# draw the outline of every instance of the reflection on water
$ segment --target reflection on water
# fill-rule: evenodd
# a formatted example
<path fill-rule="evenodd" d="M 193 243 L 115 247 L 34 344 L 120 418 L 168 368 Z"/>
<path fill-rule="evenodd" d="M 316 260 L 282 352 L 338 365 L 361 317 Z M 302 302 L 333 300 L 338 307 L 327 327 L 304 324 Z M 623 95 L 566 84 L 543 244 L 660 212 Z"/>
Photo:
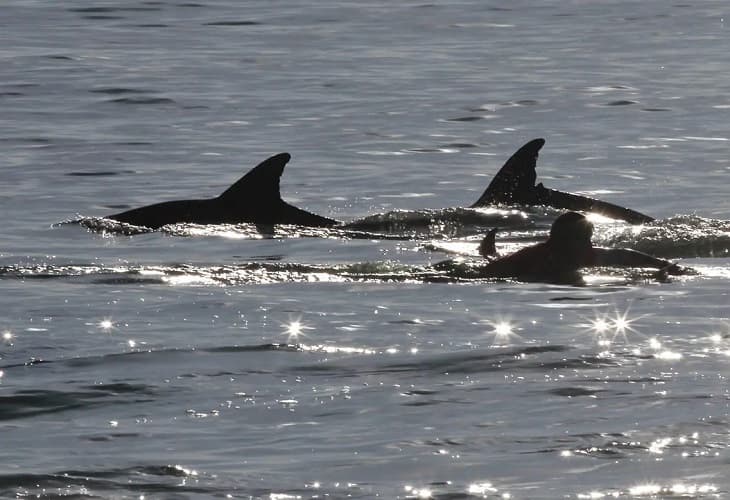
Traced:
<path fill-rule="evenodd" d="M 730 238 L 727 196 L 727 6 L 722 2 L 626 2 L 455 2 L 172 2 L 100 3 L 5 0 L 2 15 L 0 206 L 3 214 L 0 268 L 0 497 L 189 498 L 719 498 L 730 493 L 727 471 L 730 326 L 727 319 Z M 584 287 L 492 280 L 480 276 L 479 241 L 494 226 L 500 255 L 543 239 L 559 211 L 537 207 L 463 208 L 478 198 L 511 151 L 536 136 L 548 139 L 537 164 L 538 180 L 555 189 L 584 193 L 652 215 L 657 222 L 634 226 L 596 217 L 596 245 L 630 247 L 696 267 L 699 274 L 663 280 L 642 271 L 587 270 Z M 153 231 L 94 217 L 156 202 L 219 193 L 258 160 L 286 150 L 296 159 L 281 176 L 281 194 L 290 203 L 345 222 L 336 228 L 172 225 Z"/>
<path fill-rule="evenodd" d="M 624 497 L 647 497 L 654 498 L 658 496 L 662 497 L 664 496 L 688 498 L 700 498 L 708 496 L 717 498 L 719 491 L 717 487 L 711 484 L 702 484 L 677 482 L 673 484 L 664 486 L 660 484 L 650 482 L 630 487 L 625 490 L 592 491 L 578 494 L 578 498 L 585 499 L 619 498 Z"/>

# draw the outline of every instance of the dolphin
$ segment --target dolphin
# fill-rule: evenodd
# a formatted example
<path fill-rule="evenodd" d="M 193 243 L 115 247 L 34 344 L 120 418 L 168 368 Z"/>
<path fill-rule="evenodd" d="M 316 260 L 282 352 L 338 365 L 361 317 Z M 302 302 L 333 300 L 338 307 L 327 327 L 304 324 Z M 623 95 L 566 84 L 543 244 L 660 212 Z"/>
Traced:
<path fill-rule="evenodd" d="M 217 197 L 208 199 L 198 199 L 169 201 L 146 206 L 107 216 L 116 221 L 156 229 L 168 224 L 178 223 L 221 224 L 252 223 L 265 226 L 280 224 L 291 224 L 316 227 L 329 227 L 339 224 L 338 221 L 314 214 L 291 205 L 282 200 L 280 193 L 280 178 L 284 168 L 292 157 L 287 153 L 280 153 L 267 159 L 251 170 Z"/>
<path fill-rule="evenodd" d="M 470 208 L 501 204 L 510 205 L 543 205 L 561 209 L 598 213 L 614 219 L 623 220 L 632 224 L 640 224 L 653 221 L 654 218 L 636 211 L 607 202 L 584 196 L 560 191 L 544 187 L 542 183 L 535 185 L 537 175 L 535 170 L 539 151 L 545 143 L 545 139 L 539 138 L 531 141 L 521 147 L 517 152 L 512 155 L 494 177 L 484 192 Z"/>
<path fill-rule="evenodd" d="M 168 224 L 180 223 L 221 224 L 251 223 L 263 226 L 287 224 L 316 227 L 330 227 L 343 224 L 336 220 L 311 213 L 286 203 L 280 196 L 280 179 L 284 168 L 292 157 L 287 153 L 280 153 L 267 159 L 251 170 L 216 198 L 169 201 L 146 206 L 107 216 L 116 221 L 156 229 Z M 546 142 L 543 138 L 531 140 L 512 155 L 494 177 L 485 191 L 470 208 L 492 205 L 544 205 L 556 208 L 598 213 L 635 224 L 649 222 L 654 218 L 630 209 L 588 197 L 547 188 L 540 183 L 536 185 L 536 165 L 539 151 Z"/>

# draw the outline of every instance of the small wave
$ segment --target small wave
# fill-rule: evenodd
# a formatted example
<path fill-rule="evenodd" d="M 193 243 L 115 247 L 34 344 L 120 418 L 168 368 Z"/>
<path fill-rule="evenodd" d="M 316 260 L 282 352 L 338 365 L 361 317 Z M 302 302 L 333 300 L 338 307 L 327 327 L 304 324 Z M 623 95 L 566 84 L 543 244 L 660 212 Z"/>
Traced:
<path fill-rule="evenodd" d="M 515 208 L 457 208 L 432 210 L 396 211 L 370 215 L 332 228 L 316 228 L 282 224 L 262 226 L 250 223 L 230 224 L 206 224 L 180 223 L 163 226 L 159 231 L 171 236 L 192 237 L 208 237 L 213 236 L 237 239 L 258 239 L 314 237 L 352 239 L 386 239 L 391 240 L 442 239 L 481 234 L 495 227 L 508 227 L 513 230 L 548 229 L 554 217 L 552 211 L 540 209 L 531 213 Z M 126 235 L 141 234 L 153 231 L 148 228 L 121 223 L 101 217 L 82 217 L 74 220 L 65 221 L 60 224 L 77 223 L 91 230 Z M 76 173 L 72 175 L 114 175 L 110 171 L 95 173 Z"/>
<path fill-rule="evenodd" d="M 300 345 L 292 344 L 281 344 L 269 343 L 271 344 L 247 345 L 225 346 L 199 349 L 197 350 L 212 353 L 237 353 L 250 352 L 271 351 L 300 352 L 305 350 Z"/>
<path fill-rule="evenodd" d="M 236 286 L 249 284 L 302 283 L 320 282 L 329 283 L 360 282 L 385 283 L 486 283 L 505 280 L 491 277 L 484 272 L 485 260 L 454 259 L 440 262 L 432 266 L 412 266 L 390 261 L 379 261 L 332 265 L 311 265 L 273 261 L 261 262 L 251 262 L 235 265 L 202 265 L 183 264 L 148 266 L 61 265 L 44 264 L 26 265 L 15 265 L 0 267 L 0 279 L 66 279 L 93 284 L 124 285 L 152 284 L 178 286 Z M 564 284 L 603 286 L 601 285 L 634 284 L 657 280 L 666 281 L 668 277 L 656 272 L 640 270 L 591 269 L 589 275 L 576 274 L 575 279 Z"/>
<path fill-rule="evenodd" d="M 90 230 L 105 233 L 110 233 L 129 236 L 153 232 L 151 228 L 124 223 L 101 217 L 83 217 L 78 219 L 63 221 L 59 225 L 72 224 L 78 224 Z"/>
<path fill-rule="evenodd" d="M 394 211 L 372 215 L 346 223 L 343 227 L 347 229 L 393 233 L 413 239 L 439 239 L 459 237 L 482 233 L 495 227 L 526 228 L 533 228 L 540 224 L 539 220 L 534 220 L 525 212 L 519 209 L 481 208 L 475 209 L 455 207 L 436 210 Z M 549 221 L 544 222 L 549 228 Z"/>
<path fill-rule="evenodd" d="M 417 148 L 407 149 L 403 152 L 412 153 L 455 153 L 459 151 L 459 150 L 455 148 L 443 147 L 437 148 Z M 396 197 L 400 197 L 400 195 L 396 195 Z"/>
<path fill-rule="evenodd" d="M 122 16 L 120 16 L 101 14 L 92 14 L 88 15 L 83 15 L 82 17 L 83 19 L 92 20 L 119 20 L 126 19 Z"/>
<path fill-rule="evenodd" d="M 602 389 L 596 389 L 581 387 L 563 387 L 565 388 L 560 388 L 548 390 L 547 393 L 563 397 L 570 397 L 568 398 L 578 397 L 593 396 L 605 391 Z"/>
<path fill-rule="evenodd" d="M 125 7 L 107 6 L 96 6 L 92 7 L 78 7 L 68 8 L 67 11 L 71 12 L 92 14 L 95 13 L 130 12 L 144 12 L 161 11 L 161 7 L 147 6 L 146 7 L 140 6 Z"/>
<path fill-rule="evenodd" d="M 134 403 L 138 403 L 144 399 L 140 395 L 151 396 L 156 392 L 149 386 L 124 384 L 108 384 L 104 386 L 88 386 L 75 391 L 45 390 L 21 390 L 9 395 L 0 396 L 0 421 L 4 421 L 72 410 L 84 410 L 104 402 L 116 404 L 120 402 L 117 396 L 122 393 L 132 394 Z"/>
<path fill-rule="evenodd" d="M 643 225 L 627 227 L 623 226 L 598 229 L 594 238 L 594 243 L 603 246 L 630 248 L 661 257 L 669 258 L 722 257 L 730 257 L 730 221 L 705 218 L 692 215 L 679 215 L 667 219 L 656 221 Z"/>
<path fill-rule="evenodd" d="M 606 106 L 626 106 L 630 105 L 637 104 L 637 101 L 629 100 L 614 100 L 616 101 L 611 101 L 607 103 L 606 102 Z"/>
<path fill-rule="evenodd" d="M 80 171 L 66 173 L 65 175 L 70 176 L 89 177 L 93 177 L 114 176 L 124 174 L 131 174 L 135 171 L 124 170 L 126 171 L 101 171 L 79 172 Z"/>
<path fill-rule="evenodd" d="M 633 87 L 627 85 L 617 84 L 612 84 L 610 85 L 604 85 L 600 86 L 588 87 L 586 90 L 590 92 L 610 92 L 618 90 L 636 91 L 637 89 Z"/>
<path fill-rule="evenodd" d="M 239 20 L 237 21 L 216 21 L 204 23 L 205 26 L 254 26 L 262 24 L 258 21 L 244 20 Z"/>
<path fill-rule="evenodd" d="M 470 116 L 466 116 L 453 118 L 446 119 L 445 121 L 452 122 L 467 122 L 483 120 L 484 118 L 483 116 L 479 116 L 469 115 Z"/>
<path fill-rule="evenodd" d="M 95 265 L 78 265 L 58 266 L 54 265 L 12 266 L 0 267 L 0 279 L 73 279 L 98 284 L 114 284 L 118 285 L 147 283 L 152 284 L 183 285 L 224 285 L 289 283 L 312 282 L 382 282 L 427 281 L 441 278 L 450 279 L 442 273 L 385 262 L 361 263 L 333 266 L 316 266 L 288 263 L 248 263 L 236 266 L 204 266 L 182 265 L 158 266 L 121 266 L 107 267 Z"/>
<path fill-rule="evenodd" d="M 52 143 L 54 141 L 52 139 L 44 137 L 6 137 L 4 138 L 0 138 L 0 142 L 5 143 L 15 143 L 37 145 L 47 145 Z"/>
<path fill-rule="evenodd" d="M 163 97 L 121 97 L 123 98 L 118 98 L 107 101 L 107 102 L 120 104 L 135 105 L 150 105 L 169 104 L 173 104 L 177 103 L 172 99 Z"/>
<path fill-rule="evenodd" d="M 0 498 L 70 498 L 74 499 L 99 498 L 230 498 L 232 489 L 237 497 L 246 498 L 287 499 L 312 498 L 312 488 L 296 486 L 288 487 L 278 479 L 272 487 L 236 485 L 233 489 L 228 481 L 221 481 L 220 474 L 211 474 L 178 464 L 142 464 L 128 467 L 61 470 L 48 473 L 20 473 L 0 474 Z M 323 485 L 316 488 L 317 497 L 334 498 L 371 498 L 370 489 L 353 483 L 336 484 L 331 486 Z"/>
<path fill-rule="evenodd" d="M 322 238 L 399 240 L 410 239 L 408 235 L 402 236 L 384 233 L 371 232 L 351 229 L 346 226 L 331 228 L 317 228 L 293 225 L 279 224 L 272 226 L 268 225 L 264 226 L 250 223 L 230 224 L 210 224 L 178 223 L 164 226 L 157 231 L 169 236 L 188 237 L 217 237 L 233 239 L 278 239 L 311 237 Z M 81 218 L 62 221 L 56 225 L 77 224 L 90 230 L 98 232 L 128 236 L 155 232 L 150 228 L 124 223 L 102 217 L 79 217 Z M 77 173 L 76 175 L 103 175 L 91 173 Z M 108 208 L 119 209 L 125 209 L 127 206 L 117 206 Z M 122 171 L 121 173 L 135 173 L 131 171 Z M 113 175 L 112 172 L 104 175 Z"/>
<path fill-rule="evenodd" d="M 140 89 L 131 88 L 123 87 L 105 87 L 103 88 L 92 89 L 88 92 L 94 93 L 98 93 L 110 95 L 118 95 L 138 93 L 147 93 L 151 91 Z"/>
<path fill-rule="evenodd" d="M 601 370 L 619 365 L 619 361 L 609 359 L 587 352 L 571 352 L 576 350 L 566 345 L 551 345 L 547 344 L 504 348 L 500 347 L 456 352 L 445 354 L 420 355 L 412 362 L 409 357 L 399 362 L 379 363 L 384 357 L 370 355 L 379 353 L 370 350 L 358 353 L 368 356 L 360 358 L 348 358 L 346 363 L 335 357 L 327 360 L 295 367 L 297 373 L 305 373 L 309 376 L 326 376 L 330 378 L 351 377 L 355 373 L 366 373 L 377 376 L 397 374 L 409 377 L 430 377 L 446 373 L 451 376 L 483 374 L 497 372 L 519 373 L 524 375 L 528 372 L 542 373 L 549 372 L 581 370 Z M 449 402 L 445 393 L 437 390 L 409 390 L 403 394 L 409 397 L 403 404 L 410 406 L 426 406 Z M 579 387 L 573 387 L 554 391 L 555 395 L 565 397 L 582 397 L 594 395 L 601 391 Z M 391 357 L 393 353 L 389 353 L 386 359 Z"/>
<path fill-rule="evenodd" d="M 64 470 L 48 473 L 22 473 L 0 474 L 0 495 L 4 498 L 28 497 L 47 498 L 112 498 L 134 496 L 156 495 L 177 497 L 183 494 L 210 497 L 225 496 L 225 491 L 214 487 L 214 481 L 210 482 L 211 486 L 204 486 L 207 481 L 205 475 L 180 465 L 162 464 L 148 464 L 125 468 L 74 470 Z M 180 478 L 194 477 L 195 481 L 181 483 Z"/>

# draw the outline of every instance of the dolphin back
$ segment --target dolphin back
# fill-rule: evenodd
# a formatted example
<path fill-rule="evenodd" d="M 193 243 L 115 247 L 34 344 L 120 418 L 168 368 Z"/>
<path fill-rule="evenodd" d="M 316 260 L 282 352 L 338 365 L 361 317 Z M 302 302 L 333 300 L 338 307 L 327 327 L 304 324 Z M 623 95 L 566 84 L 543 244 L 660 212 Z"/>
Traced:
<path fill-rule="evenodd" d="M 631 224 L 641 224 L 653 221 L 654 218 L 634 210 L 597 199 L 547 188 L 540 184 L 535 189 L 537 204 L 566 209 L 597 213 L 611 218 L 625 221 Z"/>
<path fill-rule="evenodd" d="M 289 204 L 283 201 L 280 194 L 280 179 L 284 168 L 292 157 L 287 153 L 279 153 L 262 162 L 231 186 L 218 197 L 217 201 L 227 207 L 238 207 L 238 211 L 249 214 L 241 222 L 250 222 L 260 224 L 290 224 L 314 227 L 328 227 L 336 225 L 338 221 L 314 214 Z"/>
<path fill-rule="evenodd" d="M 327 227 L 339 224 L 335 220 L 319 216 L 293 206 L 283 201 L 280 194 L 280 179 L 284 169 L 291 157 L 288 153 L 280 153 L 265 160 L 248 172 L 216 198 L 195 200 L 180 200 L 159 203 L 108 216 L 108 218 L 127 223 L 157 229 L 165 225 L 176 223 L 223 224 L 251 223 L 261 225 L 289 224 L 319 227 Z"/>
<path fill-rule="evenodd" d="M 470 208 L 476 208 L 489 205 L 502 204 L 511 205 L 542 205 L 560 209 L 566 209 L 576 211 L 595 212 L 611 218 L 623 220 L 632 224 L 638 224 L 650 222 L 653 218 L 639 212 L 607 202 L 579 195 L 546 188 L 541 183 L 535 186 L 536 176 L 536 165 L 539 151 L 545 143 L 545 139 L 539 138 L 527 143 L 511 156 L 494 177 L 485 191 L 481 196 Z"/>

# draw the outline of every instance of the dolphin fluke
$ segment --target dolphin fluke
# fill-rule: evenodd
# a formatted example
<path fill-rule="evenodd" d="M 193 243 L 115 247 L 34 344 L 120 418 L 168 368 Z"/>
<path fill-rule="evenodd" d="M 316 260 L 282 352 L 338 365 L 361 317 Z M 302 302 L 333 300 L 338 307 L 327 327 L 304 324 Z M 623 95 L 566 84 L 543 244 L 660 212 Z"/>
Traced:
<path fill-rule="evenodd" d="M 484 192 L 471 208 L 497 204 L 542 205 L 563 209 L 595 212 L 612 218 L 626 221 L 633 224 L 651 222 L 653 218 L 636 211 L 610 203 L 584 196 L 560 191 L 544 187 L 541 183 L 535 186 L 536 178 L 536 166 L 539 151 L 545 143 L 545 139 L 539 138 L 527 143 L 511 156 L 494 177 Z"/>
<path fill-rule="evenodd" d="M 295 207 L 282 200 L 280 194 L 280 178 L 284 168 L 292 156 L 287 153 L 281 153 L 268 158 L 250 171 L 216 198 L 169 201 L 151 205 L 108 216 L 108 218 L 121 222 L 156 229 L 165 225 L 177 223 L 220 224 L 253 223 L 259 225 L 293 224 L 317 227 L 327 227 L 339 224 L 335 220 L 320 216 Z"/>

